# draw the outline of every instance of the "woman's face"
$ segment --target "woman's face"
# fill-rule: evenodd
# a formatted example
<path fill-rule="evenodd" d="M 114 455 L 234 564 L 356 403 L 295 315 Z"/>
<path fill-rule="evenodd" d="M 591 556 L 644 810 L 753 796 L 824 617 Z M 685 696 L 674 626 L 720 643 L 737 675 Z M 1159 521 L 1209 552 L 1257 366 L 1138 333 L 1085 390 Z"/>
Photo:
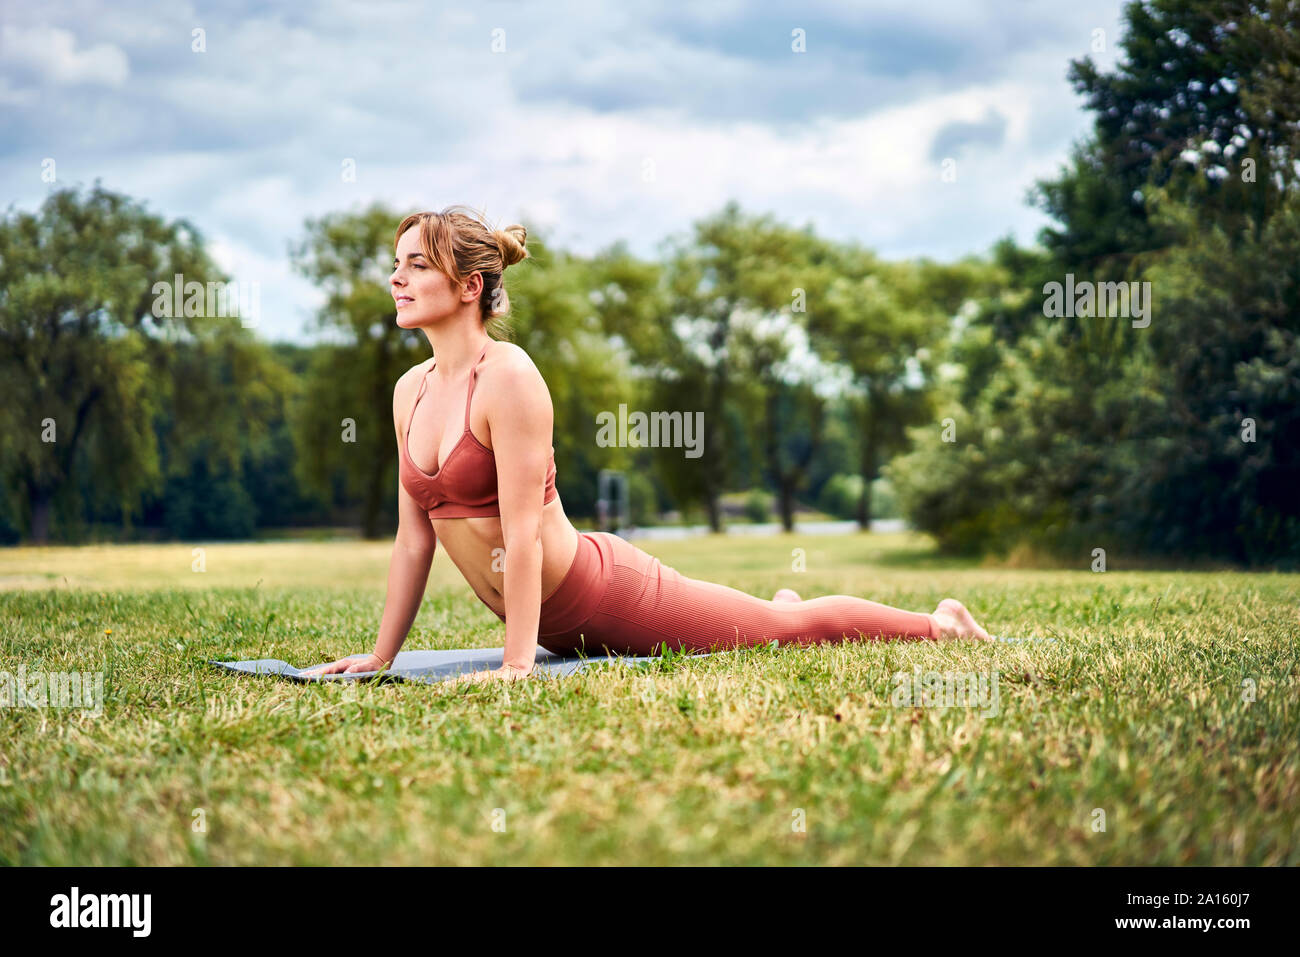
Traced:
<path fill-rule="evenodd" d="M 419 226 L 412 226 L 403 233 L 398 242 L 395 253 L 394 270 L 390 277 L 390 288 L 397 310 L 397 324 L 404 328 L 415 328 L 435 323 L 458 312 L 466 301 L 462 296 L 469 296 L 472 303 L 476 272 L 469 280 L 464 290 L 457 289 L 447 275 L 427 261 L 420 249 Z"/>

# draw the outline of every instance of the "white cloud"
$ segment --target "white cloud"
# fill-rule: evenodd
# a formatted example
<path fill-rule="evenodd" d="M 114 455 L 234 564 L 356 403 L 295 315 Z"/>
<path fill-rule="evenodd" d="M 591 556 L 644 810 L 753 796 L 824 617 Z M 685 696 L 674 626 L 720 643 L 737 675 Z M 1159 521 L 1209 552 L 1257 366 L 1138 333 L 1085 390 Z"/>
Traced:
<path fill-rule="evenodd" d="M 48 26 L 24 27 L 6 23 L 0 40 L 7 60 L 14 64 L 25 66 L 53 84 L 66 86 L 82 84 L 122 87 L 129 75 L 128 57 L 122 49 L 110 43 L 101 43 L 78 50 L 75 35 L 70 31 Z"/>

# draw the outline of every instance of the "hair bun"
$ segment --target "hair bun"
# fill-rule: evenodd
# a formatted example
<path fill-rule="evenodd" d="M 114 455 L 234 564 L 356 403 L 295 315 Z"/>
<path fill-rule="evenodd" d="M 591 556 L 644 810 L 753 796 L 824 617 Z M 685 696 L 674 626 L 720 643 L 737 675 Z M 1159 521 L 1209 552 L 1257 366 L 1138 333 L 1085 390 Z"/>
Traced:
<path fill-rule="evenodd" d="M 493 233 L 503 258 L 504 266 L 509 266 L 529 257 L 529 253 L 525 245 L 527 234 L 526 228 L 522 225 L 514 224 Z"/>

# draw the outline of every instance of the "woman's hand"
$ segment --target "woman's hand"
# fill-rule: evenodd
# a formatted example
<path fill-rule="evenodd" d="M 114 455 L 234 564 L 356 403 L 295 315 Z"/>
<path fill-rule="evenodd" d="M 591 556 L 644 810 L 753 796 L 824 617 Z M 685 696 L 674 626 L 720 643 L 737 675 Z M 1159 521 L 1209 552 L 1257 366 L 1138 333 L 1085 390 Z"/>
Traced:
<path fill-rule="evenodd" d="M 364 673 L 382 671 L 392 663 L 372 653 L 362 658 L 345 658 L 301 672 L 301 676 L 318 676 L 339 673 Z"/>
<path fill-rule="evenodd" d="M 529 677 L 533 672 L 534 668 L 524 669 L 508 664 L 504 664 L 498 669 L 476 671 L 461 675 L 445 683 L 450 685 L 471 684 L 479 684 L 497 681 L 517 681 Z"/>

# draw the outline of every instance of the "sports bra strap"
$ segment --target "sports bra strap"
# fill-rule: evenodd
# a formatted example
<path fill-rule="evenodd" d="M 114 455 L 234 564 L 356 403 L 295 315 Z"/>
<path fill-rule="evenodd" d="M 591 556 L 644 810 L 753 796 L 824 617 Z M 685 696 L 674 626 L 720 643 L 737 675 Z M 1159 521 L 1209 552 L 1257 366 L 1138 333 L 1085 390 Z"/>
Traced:
<path fill-rule="evenodd" d="M 436 363 L 436 358 L 431 360 L 428 368 L 421 377 L 420 385 L 408 411 L 407 422 L 407 432 L 409 433 L 410 424 L 415 410 L 421 397 L 426 389 L 428 374 Z"/>
<path fill-rule="evenodd" d="M 470 406 L 477 375 L 477 367 L 485 355 L 488 348 L 491 344 L 490 340 L 483 348 L 479 356 L 476 360 L 471 370 L 466 402 L 464 428 L 465 431 L 470 431 Z"/>

